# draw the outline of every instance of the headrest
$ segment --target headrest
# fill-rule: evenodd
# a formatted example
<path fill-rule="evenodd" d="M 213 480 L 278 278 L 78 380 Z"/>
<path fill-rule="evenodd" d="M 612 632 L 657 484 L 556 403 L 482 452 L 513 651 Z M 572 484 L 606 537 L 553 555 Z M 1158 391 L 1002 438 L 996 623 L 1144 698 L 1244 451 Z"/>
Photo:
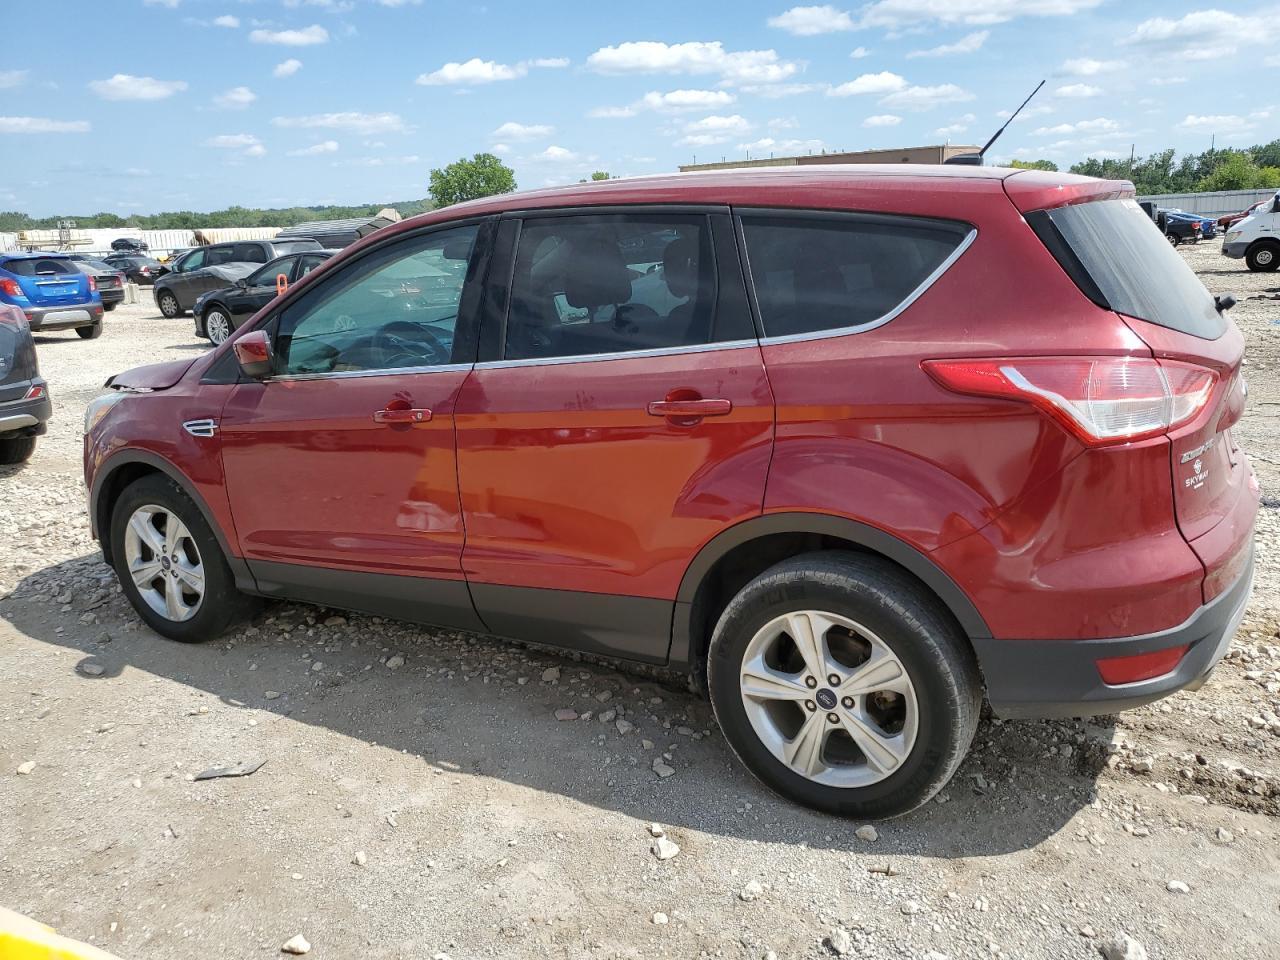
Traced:
<path fill-rule="evenodd" d="M 585 231 L 571 241 L 564 279 L 564 296 L 571 307 L 591 309 L 608 304 L 621 304 L 629 302 L 632 296 L 631 273 L 612 234 L 601 231 Z"/>
<path fill-rule="evenodd" d="M 698 281 L 698 245 L 695 238 L 682 236 L 669 243 L 663 253 L 663 275 L 668 288 L 673 296 L 681 298 L 694 296 Z"/>

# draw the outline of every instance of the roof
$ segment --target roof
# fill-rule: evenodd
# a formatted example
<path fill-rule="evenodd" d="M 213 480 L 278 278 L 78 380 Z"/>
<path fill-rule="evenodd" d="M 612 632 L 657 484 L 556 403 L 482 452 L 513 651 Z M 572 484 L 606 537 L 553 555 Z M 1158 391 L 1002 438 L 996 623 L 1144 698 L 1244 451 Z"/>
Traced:
<path fill-rule="evenodd" d="M 58 251 L 48 252 L 35 251 L 33 252 L 0 252 L 0 257 L 6 260 L 59 258 L 64 259 L 70 259 L 66 253 Z"/>

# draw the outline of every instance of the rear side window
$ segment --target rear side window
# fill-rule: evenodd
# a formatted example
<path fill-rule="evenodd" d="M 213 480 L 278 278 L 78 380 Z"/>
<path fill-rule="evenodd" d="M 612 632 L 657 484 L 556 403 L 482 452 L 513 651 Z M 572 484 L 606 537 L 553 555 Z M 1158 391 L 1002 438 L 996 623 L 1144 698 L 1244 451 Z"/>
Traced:
<path fill-rule="evenodd" d="M 1216 339 L 1226 330 L 1226 320 L 1217 311 L 1212 296 L 1139 205 L 1129 198 L 1081 203 L 1026 215 L 1026 220 L 1086 296 L 1107 309 L 1205 339 Z"/>
<path fill-rule="evenodd" d="M 74 262 L 68 259 L 60 258 L 37 258 L 6 261 L 2 268 L 15 275 L 32 277 L 41 276 L 75 274 L 79 272 Z"/>
<path fill-rule="evenodd" d="M 262 245 L 253 243 L 241 243 L 235 245 L 234 253 L 231 259 L 237 262 L 267 263 L 271 259 Z"/>
<path fill-rule="evenodd" d="M 273 244 L 277 255 L 278 255 L 322 248 L 320 244 L 316 239 L 301 239 L 303 240 L 279 241 L 274 241 Z"/>
<path fill-rule="evenodd" d="M 788 336 L 866 327 L 890 318 L 907 303 L 961 245 L 972 229 L 966 224 L 901 217 L 851 215 L 830 217 L 775 213 L 741 216 L 747 253 L 765 337 Z"/>

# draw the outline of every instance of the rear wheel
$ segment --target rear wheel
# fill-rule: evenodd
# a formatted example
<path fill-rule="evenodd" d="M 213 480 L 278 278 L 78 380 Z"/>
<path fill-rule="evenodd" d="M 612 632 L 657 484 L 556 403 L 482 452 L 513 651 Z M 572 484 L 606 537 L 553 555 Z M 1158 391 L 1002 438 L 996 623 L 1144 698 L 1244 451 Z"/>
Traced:
<path fill-rule="evenodd" d="M 180 303 L 174 294 L 168 290 L 164 290 L 156 298 L 157 303 L 164 317 L 172 319 L 178 317 L 183 312 Z"/>
<path fill-rule="evenodd" d="M 204 327 L 206 335 L 213 345 L 219 345 L 225 341 L 232 331 L 230 316 L 219 304 L 206 309 L 204 316 Z"/>
<path fill-rule="evenodd" d="M 748 768 L 767 785 L 788 799 L 839 816 L 878 818 L 902 815 L 926 802 L 944 786 L 963 759 L 976 729 L 981 702 L 981 681 L 970 649 L 949 615 L 921 585 L 887 561 L 854 553 L 831 552 L 808 555 L 778 564 L 748 584 L 727 606 L 714 632 L 708 658 L 708 680 L 714 711 L 730 745 Z"/>
<path fill-rule="evenodd" d="M 1178 246 L 1181 242 L 1181 238 L 1175 233 L 1170 232 L 1165 235 L 1172 246 Z"/>
<path fill-rule="evenodd" d="M 12 465 L 26 462 L 33 455 L 36 445 L 36 437 L 23 437 L 12 439 L 0 440 L 0 465 Z"/>
<path fill-rule="evenodd" d="M 1280 245 L 1264 242 L 1256 244 L 1246 252 L 1245 261 L 1249 270 L 1257 272 L 1268 272 L 1275 271 L 1280 265 Z"/>
<path fill-rule="evenodd" d="M 81 339 L 95 339 L 101 336 L 103 329 L 103 322 L 101 319 L 89 326 L 76 327 L 76 332 Z"/>
<path fill-rule="evenodd" d="M 252 609 L 252 601 L 235 588 L 234 579 L 216 537 L 197 506 L 171 478 L 156 474 L 139 479 L 125 489 L 114 506 L 110 522 L 111 553 L 118 578 L 128 599 L 145 622 L 164 637 L 184 642 L 196 642 L 215 638 Z"/>
<path fill-rule="evenodd" d="M 118 302 L 108 303 L 104 303 L 104 311 L 109 312 L 114 310 L 118 304 Z"/>

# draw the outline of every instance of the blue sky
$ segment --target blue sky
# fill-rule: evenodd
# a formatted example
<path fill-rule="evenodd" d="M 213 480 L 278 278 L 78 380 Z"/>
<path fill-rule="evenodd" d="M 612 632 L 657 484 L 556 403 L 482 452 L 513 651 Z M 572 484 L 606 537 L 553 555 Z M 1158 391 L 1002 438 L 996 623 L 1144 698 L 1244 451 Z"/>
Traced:
<path fill-rule="evenodd" d="M 995 159 L 1047 157 L 1065 165 L 1086 155 L 1119 157 L 1173 146 L 1181 151 L 1268 141 L 1280 134 L 1275 84 L 1250 82 L 1280 75 L 1274 7 L 1123 0 L 899 0 L 802 6 L 743 0 L 650 0 L 644 4 L 410 0 L 67 0 L 64 4 L 10 3 L 5 14 L 6 52 L 0 60 L 0 207 L 42 216 L 64 212 L 155 212 L 160 210 L 405 200 L 425 196 L 429 169 L 481 150 L 497 152 L 515 168 L 521 188 L 573 181 L 599 168 L 621 175 L 666 172 L 692 160 L 940 143 L 981 143 L 1042 77 L 1047 86 L 992 152 Z"/>

